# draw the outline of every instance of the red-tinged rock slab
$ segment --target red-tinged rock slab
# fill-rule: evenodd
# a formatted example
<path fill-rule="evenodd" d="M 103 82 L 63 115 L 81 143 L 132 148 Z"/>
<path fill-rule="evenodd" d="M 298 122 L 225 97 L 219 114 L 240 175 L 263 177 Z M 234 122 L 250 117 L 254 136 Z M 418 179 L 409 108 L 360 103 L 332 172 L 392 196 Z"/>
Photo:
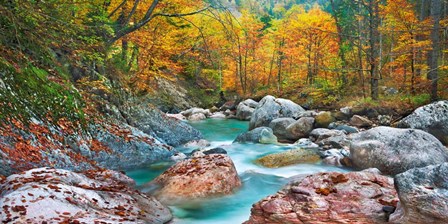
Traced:
<path fill-rule="evenodd" d="M 130 187 L 136 183 L 132 179 L 121 173 L 109 170 L 99 171 L 90 171 L 83 174 L 60 169 L 44 168 L 39 168 L 9 176 L 0 186 L 0 222 L 5 223 L 165 223 L 173 219 L 169 209 L 153 198 L 137 191 Z"/>
<path fill-rule="evenodd" d="M 154 194 L 159 200 L 166 204 L 177 204 L 196 199 L 203 198 L 226 195 L 231 193 L 237 188 L 242 185 L 234 165 L 231 159 L 227 155 L 219 154 L 211 154 L 192 158 L 177 163 L 159 176 L 149 184 L 155 184 L 161 186 Z"/>
<path fill-rule="evenodd" d="M 392 178 L 380 175 L 376 169 L 364 170 L 366 171 L 345 173 L 333 172 L 319 173 L 307 176 L 294 181 L 275 194 L 267 197 L 256 203 L 252 207 L 250 219 L 244 223 L 248 224 L 281 223 L 283 224 L 290 223 L 304 224 L 327 223 L 386 223 L 388 216 L 383 210 L 384 205 L 395 206 L 398 201 Z"/>

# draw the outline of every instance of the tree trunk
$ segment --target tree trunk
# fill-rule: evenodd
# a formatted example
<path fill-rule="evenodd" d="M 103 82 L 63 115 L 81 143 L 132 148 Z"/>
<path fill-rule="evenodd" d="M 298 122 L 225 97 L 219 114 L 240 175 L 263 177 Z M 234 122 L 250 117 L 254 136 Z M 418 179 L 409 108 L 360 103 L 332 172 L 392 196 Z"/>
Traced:
<path fill-rule="evenodd" d="M 440 27 L 441 6 L 441 0 L 431 0 L 430 14 L 433 20 L 433 28 L 431 31 L 430 37 L 432 44 L 432 49 L 428 56 L 428 64 L 429 70 L 427 78 L 431 81 L 431 86 L 430 91 L 431 97 L 431 101 L 436 101 L 438 98 L 437 90 L 438 84 L 438 62 L 440 47 L 440 39 L 439 35 Z"/>

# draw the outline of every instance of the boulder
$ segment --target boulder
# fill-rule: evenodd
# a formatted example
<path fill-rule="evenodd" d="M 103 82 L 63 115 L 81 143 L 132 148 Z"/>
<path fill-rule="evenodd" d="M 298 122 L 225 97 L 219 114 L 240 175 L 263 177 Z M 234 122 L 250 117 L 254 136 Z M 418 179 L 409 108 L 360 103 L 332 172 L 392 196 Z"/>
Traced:
<path fill-rule="evenodd" d="M 444 164 L 428 166 L 423 168 L 418 168 L 412 169 L 400 174 L 396 175 L 394 179 L 400 202 L 396 212 L 391 215 L 390 221 L 394 223 L 406 224 L 421 223 L 448 223 L 448 163 L 442 163 Z"/>
<path fill-rule="evenodd" d="M 219 111 L 220 112 L 216 112 L 211 115 L 210 118 L 215 119 L 225 119 L 226 117 L 226 116 L 223 112 Z"/>
<path fill-rule="evenodd" d="M 152 197 L 133 189 L 135 182 L 130 178 L 118 172 L 108 170 L 100 171 L 92 171 L 84 173 L 76 173 L 65 170 L 48 168 L 38 168 L 10 176 L 0 185 L 0 203 L 1 207 L 0 220 L 4 223 L 101 223 L 165 223 L 171 220 L 172 216 L 169 209 Z"/>
<path fill-rule="evenodd" d="M 286 117 L 293 117 L 293 115 L 304 110 L 302 107 L 289 100 L 278 98 L 268 95 L 263 98 L 259 103 L 252 115 L 250 121 L 249 126 L 249 130 L 255 129 L 255 128 L 269 125 L 271 121 L 277 118 Z"/>
<path fill-rule="evenodd" d="M 155 136 L 172 146 L 178 146 L 184 144 L 189 141 L 197 139 L 202 139 L 201 133 L 186 123 L 173 118 L 169 118 L 151 105 L 142 103 L 136 106 L 133 102 L 122 106 L 120 109 L 128 124 L 137 128 L 149 135 Z"/>
<path fill-rule="evenodd" d="M 336 136 L 341 136 L 345 135 L 343 131 L 337 130 L 332 130 L 324 128 L 318 128 L 311 131 L 310 136 L 311 140 L 318 142 L 324 140 L 324 139 Z"/>
<path fill-rule="evenodd" d="M 188 117 L 188 120 L 193 121 L 197 121 L 204 120 L 206 119 L 206 115 L 202 113 L 195 113 L 197 114 L 193 114 Z"/>
<path fill-rule="evenodd" d="M 430 134 L 421 130 L 411 129 L 400 129 L 382 126 L 352 135 L 352 141 L 350 148 L 351 158 L 355 167 L 362 168 L 377 168 L 384 173 L 394 175 L 413 168 L 422 167 L 430 165 L 440 164 L 448 161 L 448 150 L 442 145 L 440 141 Z"/>
<path fill-rule="evenodd" d="M 317 148 L 315 149 L 319 148 L 319 146 L 311 141 L 309 138 L 302 138 L 298 140 L 293 144 L 301 148 L 306 148 L 304 149 L 311 148 Z"/>
<path fill-rule="evenodd" d="M 291 124 L 297 121 L 292 118 L 278 118 L 273 120 L 272 120 L 269 126 L 273 131 L 274 135 L 280 140 L 298 140 L 292 138 L 294 137 L 289 134 L 291 133 L 287 131 L 287 127 Z"/>
<path fill-rule="evenodd" d="M 289 137 L 292 139 L 296 140 L 304 137 L 308 137 L 310 133 L 313 129 L 315 119 L 311 117 L 301 117 L 296 121 L 286 127 L 286 132 L 289 133 Z"/>
<path fill-rule="evenodd" d="M 383 206 L 395 206 L 398 201 L 392 178 L 380 175 L 377 170 L 366 170 L 359 172 L 341 173 L 337 172 L 319 173 L 300 178 L 293 181 L 275 194 L 267 197 L 256 203 L 252 206 L 250 219 L 245 224 L 258 224 L 267 223 L 271 224 L 296 223 L 375 223 L 387 223 L 387 213 L 383 211 Z"/>
<path fill-rule="evenodd" d="M 319 112 L 315 117 L 315 127 L 320 128 L 326 128 L 330 125 L 329 124 L 335 121 L 335 119 L 332 115 L 331 112 Z"/>
<path fill-rule="evenodd" d="M 378 124 L 382 126 L 390 126 L 392 121 L 392 116 L 388 115 L 378 115 L 377 120 L 378 118 Z"/>
<path fill-rule="evenodd" d="M 352 125 L 356 127 L 363 128 L 368 128 L 372 126 L 372 122 L 368 119 L 358 115 L 354 115 L 350 120 L 350 125 Z"/>
<path fill-rule="evenodd" d="M 181 114 L 186 117 L 190 117 L 197 114 L 202 114 L 207 117 L 211 115 L 210 110 L 201 108 L 198 108 L 194 107 L 196 108 L 191 108 L 185 111 L 182 111 Z"/>
<path fill-rule="evenodd" d="M 200 157 L 205 155 L 216 154 L 227 154 L 227 151 L 225 149 L 221 148 L 217 147 L 219 148 L 207 149 L 197 149 L 192 151 L 191 153 L 191 157 Z"/>
<path fill-rule="evenodd" d="M 265 167 L 271 168 L 275 168 L 287 166 L 296 164 L 309 163 L 316 163 L 320 161 L 320 157 L 316 150 L 312 149 L 306 149 L 300 148 L 298 149 L 288 150 L 283 152 L 271 154 L 262 157 L 256 160 L 255 162 Z"/>
<path fill-rule="evenodd" d="M 231 159 L 227 155 L 221 154 L 211 154 L 203 156 L 191 158 L 177 163 L 163 173 L 151 182 L 150 185 L 155 185 L 159 187 L 154 193 L 154 194 L 162 203 L 170 205 L 179 204 L 195 199 L 219 196 L 230 194 L 242 184 L 233 163 Z"/>
<path fill-rule="evenodd" d="M 259 127 L 249 131 L 238 135 L 234 142 L 244 143 L 249 142 L 256 143 L 269 144 L 273 144 L 277 143 L 277 137 L 273 134 L 273 130 L 271 128 L 265 127 Z"/>
<path fill-rule="evenodd" d="M 245 102 L 242 102 L 238 105 L 236 115 L 237 119 L 246 121 L 250 120 L 250 119 L 252 115 L 255 110 L 255 108 L 250 107 L 245 104 L 243 103 Z"/>
<path fill-rule="evenodd" d="M 440 141 L 446 145 L 448 145 L 448 100 L 443 100 L 427 105 L 417 108 L 414 112 L 397 123 L 396 126 L 400 128 L 409 128 L 420 129 L 430 133 L 440 140 Z"/>
<path fill-rule="evenodd" d="M 231 111 L 236 110 L 236 106 L 237 106 L 235 101 L 228 101 L 224 103 L 219 109 L 220 111 L 233 110 Z"/>
<path fill-rule="evenodd" d="M 166 116 L 170 118 L 174 118 L 178 120 L 186 120 L 186 117 L 179 113 L 180 114 L 174 114 L 166 113 Z"/>
<path fill-rule="evenodd" d="M 349 152 L 344 149 L 331 149 L 327 150 L 318 152 L 323 159 L 323 163 L 330 165 L 342 167 L 344 163 L 343 160 L 348 157 L 349 157 Z"/>
<path fill-rule="evenodd" d="M 298 120 L 299 119 L 303 117 L 312 117 L 314 118 L 317 114 L 317 112 L 312 110 L 308 110 L 306 111 L 300 111 L 297 113 L 293 115 L 293 118 Z"/>
<path fill-rule="evenodd" d="M 342 124 L 339 124 L 335 122 L 334 122 L 330 124 L 328 128 L 342 131 L 347 134 L 356 133 L 360 132 L 359 131 L 357 128 L 350 126 Z"/>

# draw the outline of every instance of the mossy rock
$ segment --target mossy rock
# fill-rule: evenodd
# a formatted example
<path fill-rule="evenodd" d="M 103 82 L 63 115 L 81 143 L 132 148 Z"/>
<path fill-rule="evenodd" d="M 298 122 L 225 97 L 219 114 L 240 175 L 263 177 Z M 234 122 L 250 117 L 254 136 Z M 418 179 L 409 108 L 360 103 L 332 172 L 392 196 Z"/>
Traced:
<path fill-rule="evenodd" d="M 304 149 L 300 148 L 298 149 L 288 150 L 283 152 L 271 154 L 267 155 L 256 160 L 255 163 L 265 167 L 271 168 L 275 168 L 287 166 L 296 164 L 311 163 L 315 163 L 320 161 L 320 157 L 317 152 L 317 150 L 309 149 Z"/>
<path fill-rule="evenodd" d="M 335 121 L 335 119 L 331 113 L 332 112 L 321 112 L 315 116 L 315 127 L 318 128 L 326 128 L 330 125 L 329 124 Z"/>

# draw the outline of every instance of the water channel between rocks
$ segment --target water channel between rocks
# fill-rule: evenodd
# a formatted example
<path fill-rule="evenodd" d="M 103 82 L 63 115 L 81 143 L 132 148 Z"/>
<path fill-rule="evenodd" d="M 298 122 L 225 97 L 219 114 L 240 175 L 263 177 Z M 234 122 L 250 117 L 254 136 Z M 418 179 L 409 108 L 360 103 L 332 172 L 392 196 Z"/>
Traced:
<path fill-rule="evenodd" d="M 232 143 L 237 135 L 248 130 L 248 122 L 241 121 L 230 119 L 207 119 L 207 120 L 189 123 L 194 127 L 201 131 L 206 139 L 212 144 L 209 148 L 220 147 L 225 149 L 233 161 L 244 185 L 232 195 L 204 200 L 198 203 L 181 205 L 183 206 L 170 207 L 175 217 L 173 222 L 177 224 L 222 223 L 241 223 L 249 219 L 252 204 L 267 196 L 276 192 L 288 182 L 288 178 L 301 174 L 309 174 L 326 171 L 335 171 L 346 172 L 348 171 L 337 167 L 320 164 L 304 164 L 296 165 L 280 168 L 265 168 L 252 163 L 255 159 L 268 154 L 284 151 L 284 150 L 297 148 L 293 145 L 286 144 L 278 145 L 244 144 Z M 155 164 L 147 168 L 126 172 L 129 176 L 136 180 L 137 184 L 141 185 L 150 181 L 167 169 L 172 164 L 168 163 Z M 190 152 L 195 148 L 178 148 L 178 150 L 185 153 Z"/>

